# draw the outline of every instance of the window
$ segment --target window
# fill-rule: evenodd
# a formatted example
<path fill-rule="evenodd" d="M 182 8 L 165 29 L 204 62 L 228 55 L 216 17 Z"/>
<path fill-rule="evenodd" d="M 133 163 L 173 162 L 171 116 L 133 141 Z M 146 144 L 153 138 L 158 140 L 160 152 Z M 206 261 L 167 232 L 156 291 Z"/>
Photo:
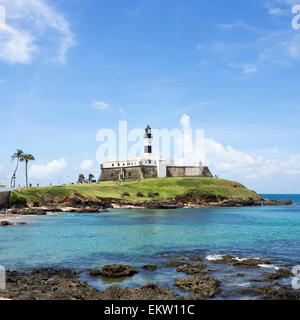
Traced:
<path fill-rule="evenodd" d="M 114 164 L 112 164 L 112 167 L 114 167 Z"/>
<path fill-rule="evenodd" d="M 118 163 L 118 166 L 120 166 L 120 163 Z"/>

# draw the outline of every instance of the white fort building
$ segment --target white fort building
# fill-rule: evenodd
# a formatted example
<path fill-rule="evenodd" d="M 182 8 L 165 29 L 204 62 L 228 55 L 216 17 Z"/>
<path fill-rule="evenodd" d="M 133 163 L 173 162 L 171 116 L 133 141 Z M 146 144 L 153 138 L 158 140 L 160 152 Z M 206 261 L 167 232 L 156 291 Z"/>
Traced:
<path fill-rule="evenodd" d="M 144 145 L 144 156 L 140 157 L 114 160 L 101 164 L 101 172 L 99 180 L 105 181 L 121 179 L 133 179 L 175 177 L 213 177 L 208 167 L 202 166 L 202 163 L 199 163 L 199 166 L 177 166 L 174 164 L 174 160 L 164 158 L 161 156 L 157 156 L 153 155 L 152 142 L 153 138 L 150 126 L 148 125 L 145 130 Z"/>

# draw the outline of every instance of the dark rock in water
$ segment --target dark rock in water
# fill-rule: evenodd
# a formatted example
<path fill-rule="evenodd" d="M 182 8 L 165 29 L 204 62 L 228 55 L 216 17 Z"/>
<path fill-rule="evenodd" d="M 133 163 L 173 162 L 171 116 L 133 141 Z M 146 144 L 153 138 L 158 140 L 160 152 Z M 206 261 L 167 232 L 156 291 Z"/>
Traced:
<path fill-rule="evenodd" d="M 234 261 L 233 266 L 237 267 L 246 268 L 255 268 L 262 264 L 271 264 L 271 262 L 267 260 L 256 258 L 251 258 L 244 260 L 235 262 Z"/>
<path fill-rule="evenodd" d="M 258 258 L 251 258 L 240 260 L 238 260 L 235 256 L 231 255 L 225 255 L 220 259 L 212 260 L 213 263 L 218 264 L 231 264 L 236 267 L 245 268 L 254 268 L 261 264 L 271 264 L 271 262 L 270 261 Z"/>
<path fill-rule="evenodd" d="M 90 270 L 90 275 L 94 277 L 99 276 L 101 275 L 101 271 L 98 269 L 94 269 Z"/>
<path fill-rule="evenodd" d="M 28 225 L 28 223 L 26 222 L 17 222 L 16 225 Z"/>
<path fill-rule="evenodd" d="M 187 261 L 186 261 L 173 260 L 169 262 L 166 266 L 168 268 L 178 268 L 180 266 L 186 265 L 188 264 Z"/>
<path fill-rule="evenodd" d="M 237 273 L 237 277 L 244 277 L 244 274 L 242 273 Z"/>
<path fill-rule="evenodd" d="M 189 259 L 192 261 L 203 261 L 203 258 L 201 257 L 193 257 Z"/>
<path fill-rule="evenodd" d="M 272 280 L 270 281 L 277 280 L 285 278 L 288 278 L 294 276 L 294 274 L 290 271 L 286 269 L 282 268 L 276 271 L 278 272 L 266 274 L 265 279 L 265 281 Z"/>
<path fill-rule="evenodd" d="M 152 202 L 147 202 L 144 204 L 146 208 L 151 209 L 174 209 L 183 208 L 184 206 L 184 204 L 177 202 L 173 202 L 165 201 L 167 202 L 150 201 Z"/>
<path fill-rule="evenodd" d="M 279 288 L 276 288 L 272 286 L 252 286 L 250 290 L 251 291 L 256 294 L 264 295 L 266 299 L 267 298 L 273 298 L 283 300 L 299 300 L 300 296 L 300 292 L 287 287 L 280 286 Z"/>
<path fill-rule="evenodd" d="M 118 286 L 114 286 L 110 287 L 101 293 L 102 300 L 176 300 L 176 295 L 170 290 L 161 288 L 154 284 L 148 284 L 146 285 L 135 289 L 123 288 Z"/>
<path fill-rule="evenodd" d="M 8 221 L 1 221 L 0 224 L 0 226 L 11 226 L 14 224 Z"/>
<path fill-rule="evenodd" d="M 249 281 L 253 282 L 262 283 L 266 281 L 264 279 L 252 278 L 254 279 L 250 279 Z"/>
<path fill-rule="evenodd" d="M 182 290 L 188 292 L 193 292 L 193 295 L 188 298 L 200 300 L 208 298 L 212 298 L 214 297 L 221 292 L 219 288 L 220 284 L 221 283 L 217 280 L 210 277 L 196 276 L 192 277 L 188 277 L 180 279 L 175 279 L 175 286 L 176 286 Z"/>
<path fill-rule="evenodd" d="M 141 268 L 149 270 L 154 271 L 158 268 L 157 267 L 156 265 L 145 265 Z"/>
<path fill-rule="evenodd" d="M 213 263 L 218 264 L 230 264 L 236 262 L 237 262 L 237 261 L 234 256 L 230 255 L 223 255 L 221 259 L 212 260 Z"/>
<path fill-rule="evenodd" d="M 197 274 L 201 273 L 206 266 L 203 264 L 200 263 L 195 265 L 188 264 L 179 266 L 176 270 L 178 272 L 182 272 L 188 274 Z"/>
<path fill-rule="evenodd" d="M 113 278 L 130 277 L 140 272 L 128 265 L 121 265 L 115 264 L 113 265 L 107 265 L 101 268 L 101 275 L 106 277 Z"/>

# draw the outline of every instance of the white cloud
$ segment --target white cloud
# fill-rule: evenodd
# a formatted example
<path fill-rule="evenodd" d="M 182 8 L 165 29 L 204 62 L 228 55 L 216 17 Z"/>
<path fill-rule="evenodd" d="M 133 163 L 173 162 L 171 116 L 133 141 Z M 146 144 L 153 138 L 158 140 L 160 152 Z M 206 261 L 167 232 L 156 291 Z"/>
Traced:
<path fill-rule="evenodd" d="M 70 30 L 69 23 L 61 13 L 48 4 L 48 0 L 0 0 L 0 4 L 5 8 L 6 14 L 6 24 L 1 24 L 0 31 L 0 44 L 1 50 L 0 55 L 0 59 L 12 64 L 17 63 L 27 63 L 31 62 L 34 56 L 42 46 L 41 42 L 47 31 L 55 33 L 55 45 L 57 49 L 54 59 L 55 62 L 62 64 L 66 63 L 66 56 L 68 51 L 74 44 L 74 36 Z"/>
<path fill-rule="evenodd" d="M 93 108 L 94 108 L 101 111 L 109 111 L 111 108 L 112 107 L 108 104 L 102 101 L 99 101 L 95 100 L 92 102 Z"/>
<path fill-rule="evenodd" d="M 29 175 L 31 178 L 38 179 L 42 179 L 55 178 L 55 174 L 56 175 L 60 173 L 65 169 L 67 168 L 68 164 L 66 160 L 65 159 L 61 159 L 59 160 L 55 160 L 46 164 L 47 165 L 32 165 L 29 170 Z"/>
<path fill-rule="evenodd" d="M 242 180 L 251 180 L 259 181 L 266 177 L 296 177 L 300 178 L 300 153 L 281 156 L 277 148 L 273 148 L 271 153 L 268 149 L 264 155 L 257 155 L 242 151 L 237 150 L 231 146 L 224 146 L 212 139 L 204 137 L 203 142 L 203 148 L 199 149 L 195 148 L 192 134 L 187 134 L 183 142 L 187 147 L 184 161 L 180 164 L 190 164 L 190 160 L 194 163 L 202 161 L 211 168 L 212 172 L 224 178 Z M 181 125 L 184 130 L 190 130 L 190 117 L 186 114 L 181 117 Z"/>
<path fill-rule="evenodd" d="M 241 73 L 248 74 L 255 73 L 259 70 L 258 69 L 257 65 L 253 64 L 246 64 L 248 63 L 240 64 L 230 63 L 229 66 L 233 68 L 237 68 L 241 70 L 243 72 Z"/>
<path fill-rule="evenodd" d="M 82 162 L 80 166 L 81 169 L 84 170 L 91 170 L 93 168 L 94 164 L 95 163 L 91 160 L 86 160 Z"/>
<path fill-rule="evenodd" d="M 268 14 L 278 16 L 286 16 L 290 15 L 291 10 L 290 10 L 292 6 L 299 4 L 299 0 L 273 0 L 271 1 L 269 0 L 264 2 L 264 6 L 266 7 Z"/>

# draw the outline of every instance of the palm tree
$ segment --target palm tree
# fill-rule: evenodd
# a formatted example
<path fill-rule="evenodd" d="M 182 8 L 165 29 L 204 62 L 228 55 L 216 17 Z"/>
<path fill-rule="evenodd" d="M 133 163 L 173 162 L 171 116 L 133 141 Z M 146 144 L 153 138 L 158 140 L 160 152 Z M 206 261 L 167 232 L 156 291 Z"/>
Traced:
<path fill-rule="evenodd" d="M 12 176 L 11 181 L 11 187 L 15 187 L 16 173 L 18 169 L 19 164 L 19 160 L 20 161 L 22 156 L 24 153 L 21 149 L 17 149 L 15 153 L 11 156 L 11 160 L 14 161 L 16 158 L 17 160 L 17 162 L 16 167 Z"/>
<path fill-rule="evenodd" d="M 25 162 L 25 169 L 26 181 L 26 185 L 28 189 L 28 162 L 30 161 L 34 161 L 35 159 L 33 155 L 29 154 L 22 154 L 20 161 L 23 162 Z"/>

